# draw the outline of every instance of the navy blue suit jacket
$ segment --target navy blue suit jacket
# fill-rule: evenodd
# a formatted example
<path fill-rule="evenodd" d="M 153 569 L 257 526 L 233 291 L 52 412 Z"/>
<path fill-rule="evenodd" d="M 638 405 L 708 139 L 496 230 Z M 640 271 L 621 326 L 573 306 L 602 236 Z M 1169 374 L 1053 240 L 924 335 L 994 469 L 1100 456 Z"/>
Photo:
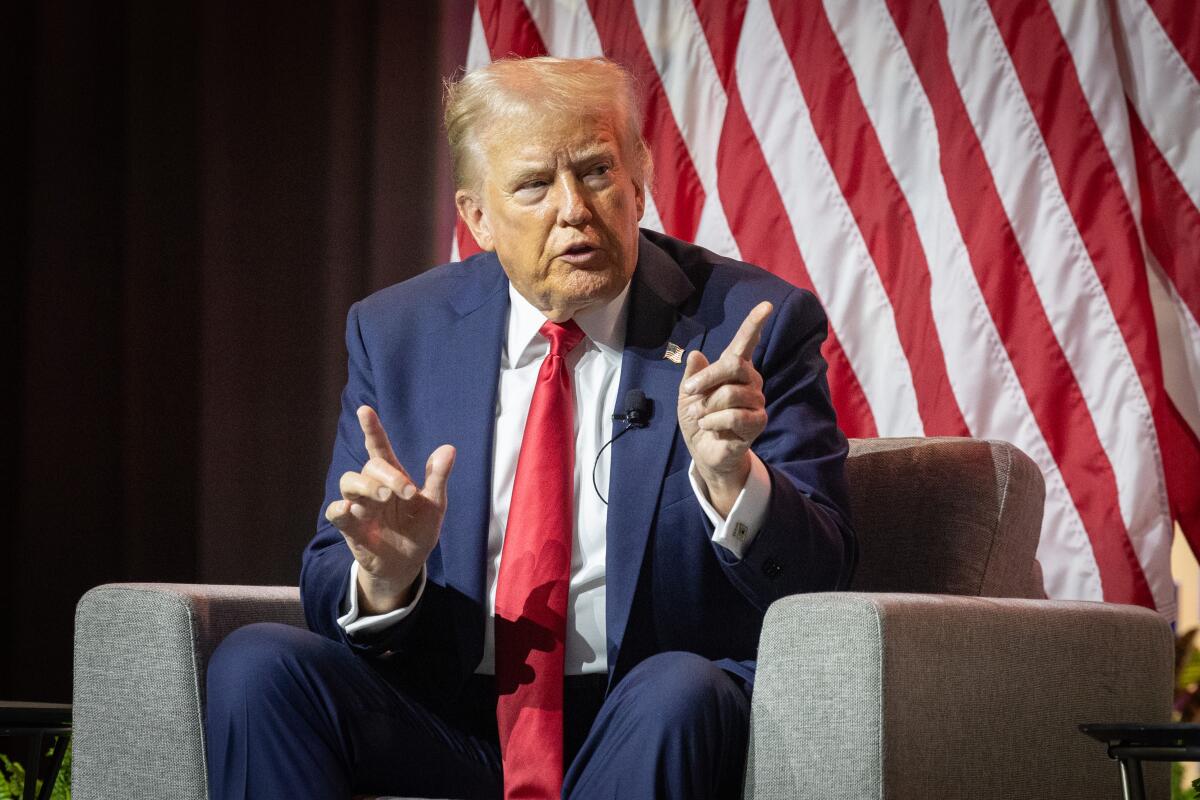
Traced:
<path fill-rule="evenodd" d="M 770 603 L 784 595 L 845 587 L 856 559 L 843 470 L 848 444 L 836 425 L 819 348 L 826 335 L 826 318 L 815 296 L 763 271 L 660 234 L 643 232 L 632 286 L 618 399 L 638 388 L 654 403 L 650 425 L 629 432 L 612 445 L 607 532 L 607 642 L 610 685 L 645 657 L 670 649 L 697 652 L 751 682 L 763 615 Z M 300 590 L 309 627 L 397 670 L 415 691 L 452 699 L 481 660 L 484 627 L 485 571 L 497 378 L 509 302 L 507 278 L 494 254 L 483 254 L 427 272 L 374 294 L 351 308 L 347 328 L 349 371 L 323 508 L 340 497 L 338 478 L 368 461 L 355 410 L 364 403 L 376 408 L 400 460 L 419 482 L 427 454 L 446 441 L 459 452 L 448 486 L 448 506 L 438 544 L 427 562 L 428 585 L 416 611 L 383 634 L 369 640 L 350 639 L 338 625 L 352 557 L 339 532 L 320 516 L 318 531 L 304 555 Z M 772 489 L 767 520 L 741 561 L 710 541 L 712 528 L 692 492 L 687 472 L 691 460 L 677 425 L 676 402 L 683 366 L 663 357 L 669 342 L 718 358 L 751 308 L 764 299 L 776 306 L 752 359 L 763 377 L 769 423 L 752 447 L 769 469 Z"/>

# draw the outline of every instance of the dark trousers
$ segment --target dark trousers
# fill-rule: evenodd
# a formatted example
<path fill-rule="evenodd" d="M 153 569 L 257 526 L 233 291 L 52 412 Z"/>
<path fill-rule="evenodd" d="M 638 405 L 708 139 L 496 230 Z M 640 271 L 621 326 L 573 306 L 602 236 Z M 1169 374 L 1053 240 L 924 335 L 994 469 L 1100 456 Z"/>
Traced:
<path fill-rule="evenodd" d="M 208 668 L 206 728 L 210 791 L 212 800 L 298 798 L 333 800 L 360 794 L 389 794 L 410 797 L 501 797 L 501 765 L 494 721 L 495 696 L 489 679 L 477 678 L 453 708 L 433 709 L 415 700 L 392 678 L 339 643 L 302 629 L 264 622 L 234 631 L 215 651 Z M 605 698 L 601 678 L 568 678 L 564 697 L 566 769 L 563 798 L 717 798 L 740 796 L 748 737 L 749 699 L 740 682 L 695 653 L 665 652 L 639 663 Z"/>

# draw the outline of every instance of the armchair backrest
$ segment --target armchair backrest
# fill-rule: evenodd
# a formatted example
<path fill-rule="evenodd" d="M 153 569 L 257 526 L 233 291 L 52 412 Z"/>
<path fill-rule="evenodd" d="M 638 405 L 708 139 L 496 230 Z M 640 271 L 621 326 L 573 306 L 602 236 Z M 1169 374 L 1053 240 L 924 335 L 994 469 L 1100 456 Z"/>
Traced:
<path fill-rule="evenodd" d="M 1008 442 L 949 437 L 851 439 L 847 470 L 853 520 L 859 543 L 859 563 L 850 587 L 853 591 L 934 593 L 977 596 L 1031 598 L 1045 597 L 1040 567 L 1035 558 L 1040 534 L 1045 490 L 1041 471 L 1029 457 Z"/>

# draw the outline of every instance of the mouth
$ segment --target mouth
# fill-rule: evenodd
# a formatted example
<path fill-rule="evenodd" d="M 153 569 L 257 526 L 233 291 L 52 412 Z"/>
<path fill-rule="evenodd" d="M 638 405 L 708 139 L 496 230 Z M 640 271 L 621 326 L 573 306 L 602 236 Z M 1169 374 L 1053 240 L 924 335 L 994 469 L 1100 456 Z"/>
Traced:
<path fill-rule="evenodd" d="M 558 258 L 574 265 L 583 265 L 595 259 L 601 252 L 599 248 L 593 245 L 586 243 L 577 243 L 563 250 L 558 257 Z"/>

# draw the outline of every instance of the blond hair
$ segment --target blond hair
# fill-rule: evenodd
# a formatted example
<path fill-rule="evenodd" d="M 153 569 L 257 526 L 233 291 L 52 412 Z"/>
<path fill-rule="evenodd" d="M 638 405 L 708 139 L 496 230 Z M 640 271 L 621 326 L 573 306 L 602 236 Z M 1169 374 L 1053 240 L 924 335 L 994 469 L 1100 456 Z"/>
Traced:
<path fill-rule="evenodd" d="M 516 122 L 529 115 L 569 115 L 584 118 L 607 118 L 615 123 L 623 157 L 635 182 L 644 185 L 651 181 L 652 163 L 649 149 L 641 133 L 641 116 L 636 85 L 632 75 L 617 63 L 605 58 L 566 59 L 538 57 L 523 59 L 505 59 L 492 62 L 446 84 L 444 121 L 448 137 L 456 188 L 478 188 L 481 135 L 495 122 Z"/>

